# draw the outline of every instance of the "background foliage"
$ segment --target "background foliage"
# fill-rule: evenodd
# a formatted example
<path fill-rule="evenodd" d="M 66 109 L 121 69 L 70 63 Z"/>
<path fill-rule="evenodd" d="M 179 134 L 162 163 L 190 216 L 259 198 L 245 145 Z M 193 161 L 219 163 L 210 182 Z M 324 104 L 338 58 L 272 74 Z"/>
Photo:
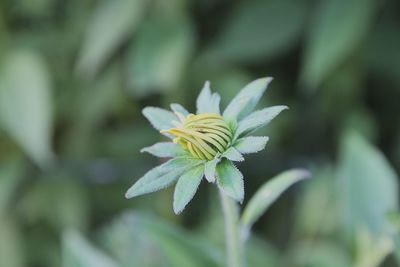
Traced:
<path fill-rule="evenodd" d="M 205 80 L 210 80 L 213 89 L 221 93 L 225 105 L 242 86 L 258 77 L 271 76 L 275 78 L 262 101 L 263 105 L 286 104 L 292 108 L 261 133 L 272 137 L 265 152 L 250 157 L 241 165 L 246 181 L 246 200 L 269 178 L 288 168 L 305 166 L 312 171 L 314 178 L 294 187 L 277 202 L 256 225 L 247 253 L 250 266 L 372 267 L 378 265 L 397 243 L 400 249 L 398 206 L 398 175 L 400 168 L 400 2 L 393 0 L 254 0 L 248 1 L 127 0 L 1 0 L 0 5 L 0 267 L 50 266 L 79 267 L 190 266 L 222 266 L 224 260 L 222 227 L 216 191 L 203 182 L 199 193 L 181 216 L 172 213 L 172 191 L 168 190 L 129 201 L 124 199 L 125 190 L 148 169 L 156 164 L 156 159 L 138 152 L 161 138 L 144 119 L 140 112 L 145 105 L 166 106 L 171 102 L 180 102 L 193 110 L 195 98 Z M 392 253 L 380 266 L 396 266 L 396 257 Z"/>

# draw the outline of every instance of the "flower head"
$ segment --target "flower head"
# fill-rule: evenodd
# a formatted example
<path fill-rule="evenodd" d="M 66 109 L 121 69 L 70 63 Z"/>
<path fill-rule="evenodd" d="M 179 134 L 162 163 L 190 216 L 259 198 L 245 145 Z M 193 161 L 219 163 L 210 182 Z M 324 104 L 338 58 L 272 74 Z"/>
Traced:
<path fill-rule="evenodd" d="M 216 183 L 224 193 L 236 200 L 242 202 L 244 195 L 243 176 L 232 162 L 244 160 L 243 154 L 253 153 L 263 150 L 269 138 L 264 136 L 248 136 L 257 129 L 267 124 L 282 111 L 288 107 L 284 106 L 274 106 L 252 112 L 273 78 L 262 78 L 252 82 L 244 87 L 234 98 L 221 115 L 220 108 L 220 95 L 211 92 L 210 83 L 206 82 L 196 102 L 197 110 L 196 114 L 189 113 L 185 108 L 178 104 L 171 104 L 172 112 L 164 109 L 153 107 L 146 107 L 143 111 L 144 115 L 156 129 L 173 141 L 171 142 L 160 142 L 140 150 L 163 158 L 172 158 L 163 164 L 149 171 L 134 184 L 126 193 L 126 197 L 130 198 L 162 189 L 177 181 L 174 194 L 174 209 L 175 213 L 181 212 L 193 197 L 203 177 L 211 183 Z"/>

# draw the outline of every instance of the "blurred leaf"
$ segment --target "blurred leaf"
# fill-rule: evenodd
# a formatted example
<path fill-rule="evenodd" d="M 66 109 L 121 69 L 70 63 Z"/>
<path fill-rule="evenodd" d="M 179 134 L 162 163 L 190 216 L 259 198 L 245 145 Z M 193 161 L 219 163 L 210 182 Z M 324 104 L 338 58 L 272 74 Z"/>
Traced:
<path fill-rule="evenodd" d="M 284 265 L 285 266 L 296 266 L 319 267 L 350 267 L 352 266 L 350 257 L 347 252 L 344 248 L 332 242 L 326 241 L 316 241 L 312 242 L 303 242 L 296 244 L 287 258 L 288 262 L 289 261 L 293 263 Z"/>
<path fill-rule="evenodd" d="M 284 53 L 296 44 L 300 36 L 304 23 L 306 12 L 306 5 L 304 1 L 282 0 L 273 0 L 267 1 L 258 0 L 254 1 L 247 1 L 237 6 L 236 10 L 230 15 L 226 24 L 208 52 L 219 61 L 225 61 L 242 62 L 246 63 L 268 59 Z"/>
<path fill-rule="evenodd" d="M 279 266 L 280 260 L 280 256 L 276 248 L 275 248 L 270 244 L 259 238 L 251 237 L 246 244 L 246 250 L 247 260 L 248 266 L 271 266 L 271 267 L 275 266 Z"/>
<path fill-rule="evenodd" d="M 131 243 L 132 247 L 124 247 L 125 254 L 117 252 L 117 248 L 112 248 L 112 250 L 123 258 L 123 262 L 136 261 L 150 263 L 150 265 L 138 265 L 136 266 L 158 266 L 191 267 L 202 267 L 206 266 L 211 267 L 221 266 L 221 262 L 223 262 L 223 254 L 215 247 L 203 239 L 195 236 L 165 221 L 158 217 L 150 216 L 138 213 L 126 213 L 122 218 L 117 220 L 112 226 L 111 231 L 116 232 L 115 227 L 120 227 L 120 231 L 132 240 L 137 240 Z M 121 235 L 119 241 L 113 238 L 112 234 L 105 232 L 106 241 L 121 242 L 126 242 L 129 240 Z M 139 251 L 147 251 L 151 256 L 149 257 L 140 257 L 136 260 L 133 256 Z M 154 260 L 158 259 L 162 255 L 167 257 L 161 260 L 161 264 L 157 265 L 152 261 L 151 257 L 156 251 Z M 158 253 L 158 249 L 162 250 L 162 254 Z M 112 244 L 116 243 L 108 243 L 108 248 Z"/>
<path fill-rule="evenodd" d="M 52 105 L 49 73 L 42 59 L 39 55 L 29 51 L 14 51 L 9 53 L 2 63 L 0 71 L 0 125 L 25 151 L 36 163 L 42 167 L 48 166 L 53 159 L 51 144 L 52 125 L 51 114 Z"/>
<path fill-rule="evenodd" d="M 22 212 L 26 221 L 31 223 L 35 223 L 44 221 L 59 230 L 69 227 L 73 228 L 82 229 L 86 229 L 89 219 L 89 207 L 87 193 L 84 186 L 68 177 L 61 176 L 59 177 L 48 177 L 41 179 L 32 186 L 28 192 L 24 195 L 20 204 Z"/>
<path fill-rule="evenodd" d="M 310 25 L 308 39 L 306 40 L 301 77 L 301 81 L 310 89 L 316 89 L 329 75 L 333 71 L 350 56 L 350 54 L 356 50 L 366 36 L 374 16 L 375 4 L 375 0 L 325 0 L 320 3 L 319 8 L 315 10 L 313 21 Z"/>
<path fill-rule="evenodd" d="M 82 76 L 86 76 L 93 77 L 102 67 L 106 61 L 115 51 L 137 28 L 143 16 L 146 6 L 146 0 L 114 0 L 110 1 L 104 0 L 99 2 L 89 20 L 80 53 L 79 59 L 77 65 L 77 69 Z"/>
<path fill-rule="evenodd" d="M 286 171 L 279 175 L 266 182 L 255 194 L 249 201 L 244 210 L 241 219 L 241 224 L 245 232 L 249 231 L 252 226 L 259 218 L 274 202 L 286 189 L 295 183 L 310 176 L 310 174 L 308 171 L 299 169 L 295 169 Z"/>
<path fill-rule="evenodd" d="M 25 253 L 23 249 L 24 240 L 23 239 L 20 232 L 17 221 L 7 217 L 0 217 L 0 266 L 9 267 L 25 267 Z"/>
<path fill-rule="evenodd" d="M 132 94 L 136 96 L 142 97 L 154 92 L 162 92 L 166 90 L 175 90 L 183 78 L 183 74 L 192 52 L 194 44 L 194 38 L 191 23 L 185 16 L 179 15 L 168 17 L 164 14 L 153 14 L 149 21 L 141 28 L 137 38 L 130 48 L 129 54 L 127 60 L 127 76 L 129 84 L 129 89 Z"/>
<path fill-rule="evenodd" d="M 356 253 L 354 265 L 356 267 L 376 267 L 381 265 L 386 257 L 393 251 L 394 247 L 393 240 L 389 236 L 385 235 L 377 237 L 372 234 L 367 228 L 362 225 L 357 229 L 355 248 L 356 246 Z"/>
<path fill-rule="evenodd" d="M 22 178 L 22 171 L 23 167 L 19 161 L 7 161 L 9 162 L 4 162 L 0 164 L 0 221 L 3 214 L 5 214 L 7 208 L 16 192 L 18 184 L 19 184 Z"/>
<path fill-rule="evenodd" d="M 222 190 L 226 194 L 230 197 L 239 202 L 242 202 L 244 197 L 244 183 L 242 174 L 231 161 L 223 158 L 216 168 L 218 185 Z"/>
<path fill-rule="evenodd" d="M 339 183 L 338 198 L 340 200 L 341 208 L 346 229 L 354 233 L 355 229 L 361 225 L 365 225 L 373 233 L 379 235 L 386 233 L 389 234 L 393 232 L 393 227 L 387 219 L 387 213 L 396 210 L 398 206 L 398 179 L 396 174 L 381 152 L 365 141 L 363 137 L 354 132 L 348 132 L 344 135 L 340 149 L 340 162 L 338 168 Z"/>
<path fill-rule="evenodd" d="M 68 231 L 64 233 L 63 237 L 62 246 L 63 244 L 62 266 L 65 267 L 117 267 L 120 265 L 118 263 L 104 252 L 95 247 L 82 236 L 78 232 L 72 231 Z"/>

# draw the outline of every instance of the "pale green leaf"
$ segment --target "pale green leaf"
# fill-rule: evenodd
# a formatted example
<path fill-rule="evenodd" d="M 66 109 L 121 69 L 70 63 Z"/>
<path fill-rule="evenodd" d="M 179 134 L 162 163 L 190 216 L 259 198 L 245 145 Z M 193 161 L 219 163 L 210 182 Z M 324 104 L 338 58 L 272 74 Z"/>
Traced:
<path fill-rule="evenodd" d="M 179 176 L 183 173 L 189 168 L 201 163 L 201 161 L 193 159 L 179 158 L 174 158 L 159 166 L 154 168 L 146 173 L 146 174 L 137 181 L 135 183 L 126 193 L 126 198 L 133 198 L 133 197 L 153 192 L 160 190 L 168 186 L 178 179 Z"/>
<path fill-rule="evenodd" d="M 14 220 L 12 216 L 6 216 L 4 217 L 0 217 L 0 266 L 9 267 L 23 267 L 28 266 L 26 254 L 25 250 L 26 242 L 26 235 L 23 234 L 22 229 L 20 229 L 20 225 L 19 221 Z"/>
<path fill-rule="evenodd" d="M 210 87 L 210 82 L 208 81 L 206 81 L 200 93 L 197 98 L 196 103 L 197 111 L 196 113 L 198 114 L 207 112 L 212 95 Z"/>
<path fill-rule="evenodd" d="M 297 182 L 310 176 L 310 174 L 308 171 L 299 169 L 295 169 L 286 171 L 266 182 L 255 194 L 249 201 L 249 202 L 245 208 L 241 219 L 241 223 L 245 232 L 249 231 L 252 226 L 259 218 L 275 201 L 282 193 L 292 185 Z"/>
<path fill-rule="evenodd" d="M 116 0 L 110 1 L 102 0 L 96 7 L 89 20 L 84 38 L 77 65 L 77 70 L 84 76 L 94 76 L 100 70 L 107 60 L 118 48 L 137 28 L 142 18 L 148 2 L 144 0 Z"/>
<path fill-rule="evenodd" d="M 310 25 L 310 32 L 306 41 L 302 72 L 301 77 L 304 84 L 310 88 L 314 89 L 344 62 L 361 44 L 372 22 L 376 8 L 376 1 L 372 0 L 326 0 L 319 2 L 320 6 L 315 11 L 313 21 Z"/>
<path fill-rule="evenodd" d="M 224 157 L 232 161 L 244 161 L 244 158 L 242 154 L 237 150 L 233 147 L 229 147 L 222 155 L 222 157 Z"/>
<path fill-rule="evenodd" d="M 79 233 L 74 231 L 66 231 L 63 235 L 62 267 L 92 267 L 94 266 L 99 267 L 119 267 L 119 264 L 112 258 L 98 248 L 95 247 Z"/>
<path fill-rule="evenodd" d="M 181 156 L 187 154 L 187 152 L 183 149 L 181 145 L 173 143 L 174 142 L 160 142 L 151 146 L 141 149 L 141 152 L 146 152 L 158 157 L 176 157 Z"/>
<path fill-rule="evenodd" d="M 261 0 L 240 2 L 228 18 L 226 24 L 222 29 L 220 35 L 216 37 L 211 49 L 208 53 L 219 61 L 252 63 L 259 61 L 264 62 L 267 60 L 278 56 L 292 48 L 297 44 L 303 28 L 307 10 L 304 2 L 288 0 L 271 0 L 267 1 Z"/>
<path fill-rule="evenodd" d="M 344 136 L 341 144 L 340 157 L 338 169 L 338 197 L 342 213 L 345 227 L 349 232 L 353 233 L 359 225 L 365 225 L 375 234 L 389 234 L 393 232 L 394 228 L 387 218 L 388 213 L 398 209 L 398 178 L 394 170 L 381 152 L 370 144 L 361 136 L 354 132 L 347 132 Z"/>
<path fill-rule="evenodd" d="M 2 67 L 0 71 L 0 127 L 12 137 L 39 166 L 43 167 L 47 166 L 53 161 L 53 155 L 51 146 L 52 130 L 52 106 L 51 87 L 49 74 L 44 62 L 39 55 L 28 51 L 14 51 L 9 53 L 2 63 Z"/>
<path fill-rule="evenodd" d="M 244 187 L 243 176 L 241 173 L 234 165 L 231 161 L 226 159 L 222 159 L 222 160 L 217 166 L 216 170 L 217 174 L 217 178 L 218 184 L 225 194 L 226 194 L 237 201 L 242 203 L 244 196 Z"/>
<path fill-rule="evenodd" d="M 289 108 L 286 106 L 272 106 L 274 107 L 269 107 L 252 113 L 239 122 L 235 133 L 235 138 L 248 134 L 257 129 L 267 124 L 284 110 Z"/>
<path fill-rule="evenodd" d="M 217 165 L 220 160 L 220 159 L 216 157 L 212 160 L 205 163 L 205 167 L 204 172 L 206 180 L 211 183 L 215 182 L 216 168 Z"/>
<path fill-rule="evenodd" d="M 264 137 L 253 136 L 249 136 L 247 137 L 241 138 L 236 141 L 234 146 L 237 150 L 238 151 L 243 154 L 256 153 L 264 149 L 269 139 L 269 137 L 263 136 Z"/>
<path fill-rule="evenodd" d="M 180 214 L 186 206 L 191 200 L 194 196 L 196 192 L 204 174 L 204 165 L 202 164 L 197 166 L 192 169 L 185 172 L 179 179 L 175 187 L 174 196 L 173 207 L 175 214 Z"/>
<path fill-rule="evenodd" d="M 247 115 L 252 112 L 270 83 L 272 81 L 272 77 L 264 77 L 266 78 L 261 78 L 254 81 L 245 86 L 233 99 L 229 104 L 225 110 L 223 115 L 226 120 L 231 121 L 239 120 Z"/>
<path fill-rule="evenodd" d="M 180 113 L 186 117 L 186 116 L 190 114 L 189 113 L 182 105 L 175 103 L 174 103 L 170 105 L 172 110 L 176 113 L 176 112 Z"/>
<path fill-rule="evenodd" d="M 187 65 L 193 50 L 194 41 L 192 25 L 189 19 L 182 15 L 176 15 L 168 16 L 169 12 L 155 12 L 141 28 L 135 41 L 131 46 L 128 53 L 127 63 L 128 83 L 130 92 L 135 95 L 140 97 L 155 92 L 162 92 L 175 90 L 180 85 Z"/>
<path fill-rule="evenodd" d="M 167 110 L 161 108 L 153 107 L 145 107 L 142 112 L 144 116 L 148 119 L 154 128 L 161 131 L 162 130 L 167 130 L 176 126 L 172 123 L 175 121 L 178 122 L 179 120 L 175 114 Z M 166 133 L 162 133 L 167 136 L 172 136 Z"/>

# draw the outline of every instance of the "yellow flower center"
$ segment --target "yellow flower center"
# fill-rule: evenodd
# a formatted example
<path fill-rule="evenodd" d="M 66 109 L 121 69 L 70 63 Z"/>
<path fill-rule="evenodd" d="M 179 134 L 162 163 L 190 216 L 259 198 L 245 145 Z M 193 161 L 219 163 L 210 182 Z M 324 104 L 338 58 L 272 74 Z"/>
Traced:
<path fill-rule="evenodd" d="M 181 119 L 182 124 L 178 127 L 163 131 L 175 135 L 176 137 L 173 141 L 180 144 L 196 158 L 211 160 L 218 153 L 223 153 L 230 144 L 232 137 L 232 132 L 222 116 L 212 113 L 205 113 L 196 115 L 190 113 L 185 119 L 181 114 L 177 114 Z"/>

